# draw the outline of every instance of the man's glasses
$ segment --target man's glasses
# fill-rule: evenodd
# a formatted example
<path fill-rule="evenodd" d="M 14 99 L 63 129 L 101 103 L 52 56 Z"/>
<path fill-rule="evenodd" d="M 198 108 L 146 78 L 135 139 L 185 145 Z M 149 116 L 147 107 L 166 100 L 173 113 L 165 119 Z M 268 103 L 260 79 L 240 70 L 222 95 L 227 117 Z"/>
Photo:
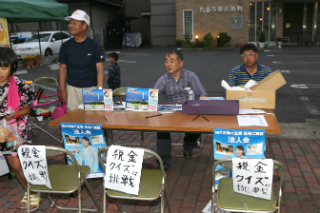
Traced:
<path fill-rule="evenodd" d="M 251 53 L 247 55 L 241 55 L 242 58 L 252 57 L 257 54 L 255 53 Z"/>

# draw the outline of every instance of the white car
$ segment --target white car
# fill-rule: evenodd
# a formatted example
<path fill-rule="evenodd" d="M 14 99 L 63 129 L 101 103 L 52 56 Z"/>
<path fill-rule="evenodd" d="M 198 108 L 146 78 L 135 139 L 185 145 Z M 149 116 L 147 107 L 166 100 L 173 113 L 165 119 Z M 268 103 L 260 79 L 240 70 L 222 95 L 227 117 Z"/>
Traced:
<path fill-rule="evenodd" d="M 65 42 L 70 39 L 70 37 L 69 33 L 62 31 L 44 31 L 39 33 L 41 46 L 42 55 L 47 56 L 51 55 L 54 53 L 58 53 L 63 42 Z M 13 45 L 12 48 L 15 52 L 18 58 L 18 59 L 22 59 L 25 55 L 33 55 L 40 54 L 38 35 L 37 33 L 33 35 L 31 39 L 27 39 L 24 43 L 20 44 Z"/>

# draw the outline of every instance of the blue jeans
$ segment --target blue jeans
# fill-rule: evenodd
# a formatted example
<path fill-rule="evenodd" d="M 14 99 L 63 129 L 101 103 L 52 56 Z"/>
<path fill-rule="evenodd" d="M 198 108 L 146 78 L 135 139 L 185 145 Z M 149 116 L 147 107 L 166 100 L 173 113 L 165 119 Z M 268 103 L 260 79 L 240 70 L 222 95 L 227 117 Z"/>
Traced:
<path fill-rule="evenodd" d="M 170 132 L 157 132 L 157 151 L 158 155 L 162 158 L 164 164 L 165 163 L 171 165 L 171 139 Z M 191 150 L 196 147 L 197 147 L 197 140 L 200 136 L 200 134 L 196 133 L 185 133 L 184 141 L 183 146 L 184 150 Z"/>

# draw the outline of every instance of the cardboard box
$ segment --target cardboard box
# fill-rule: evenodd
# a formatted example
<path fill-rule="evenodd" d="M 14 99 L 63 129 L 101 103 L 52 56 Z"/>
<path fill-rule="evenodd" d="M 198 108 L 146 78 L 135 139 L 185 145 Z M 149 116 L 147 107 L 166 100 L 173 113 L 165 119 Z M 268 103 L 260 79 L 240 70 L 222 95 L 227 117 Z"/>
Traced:
<path fill-rule="evenodd" d="M 224 100 L 187 100 L 182 106 L 182 113 L 185 114 L 196 114 L 200 115 L 209 114 L 232 115 L 238 115 L 239 113 L 239 101 L 237 100 L 228 100 L 230 101 Z"/>
<path fill-rule="evenodd" d="M 233 90 L 226 90 L 226 100 L 239 100 L 239 108 L 248 108 L 271 109 L 275 109 L 276 103 L 276 90 L 286 84 L 286 81 L 278 69 L 257 84 L 257 85 L 251 87 L 251 91 Z"/>

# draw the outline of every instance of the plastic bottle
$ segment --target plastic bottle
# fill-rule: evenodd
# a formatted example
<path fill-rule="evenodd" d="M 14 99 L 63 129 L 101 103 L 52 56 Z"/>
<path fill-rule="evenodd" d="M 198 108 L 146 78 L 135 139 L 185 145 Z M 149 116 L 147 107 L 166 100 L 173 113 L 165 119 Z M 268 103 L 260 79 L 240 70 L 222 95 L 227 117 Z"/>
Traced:
<path fill-rule="evenodd" d="M 194 94 L 193 89 L 192 91 L 190 87 L 186 87 L 185 90 L 188 94 L 188 100 L 194 100 Z"/>

